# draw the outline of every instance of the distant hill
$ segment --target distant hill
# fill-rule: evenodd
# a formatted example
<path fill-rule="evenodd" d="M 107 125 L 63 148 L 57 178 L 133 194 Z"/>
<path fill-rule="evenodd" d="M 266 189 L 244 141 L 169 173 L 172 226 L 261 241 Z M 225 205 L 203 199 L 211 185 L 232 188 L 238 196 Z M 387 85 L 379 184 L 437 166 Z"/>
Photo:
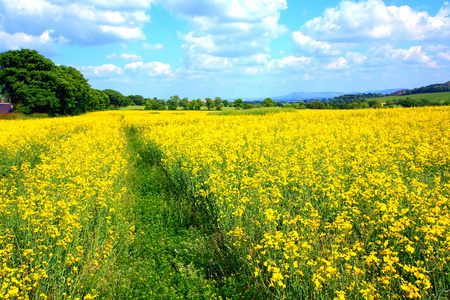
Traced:
<path fill-rule="evenodd" d="M 318 100 L 332 98 L 344 95 L 344 93 L 338 92 L 295 92 L 287 95 L 275 97 L 271 98 L 275 101 L 288 101 L 301 100 L 320 99 Z"/>
<path fill-rule="evenodd" d="M 356 92 L 351 93 L 333 92 L 295 92 L 287 95 L 274 97 L 272 99 L 276 101 L 286 102 L 298 100 L 310 100 L 314 99 L 319 100 L 324 100 L 346 95 L 360 94 Z M 401 89 L 387 89 L 385 90 L 378 90 L 363 92 L 366 94 L 372 93 L 373 94 L 379 94 L 388 95 Z"/>
<path fill-rule="evenodd" d="M 388 89 L 382 90 L 368 91 L 364 93 L 377 93 L 385 95 L 388 95 L 393 93 L 399 90 L 403 90 L 403 88 L 399 89 L 399 88 L 395 89 Z"/>
<path fill-rule="evenodd" d="M 327 100 L 346 95 L 372 94 L 393 95 L 406 95 L 428 93 L 445 92 L 450 91 L 450 81 L 445 83 L 435 84 L 418 88 L 411 89 L 401 88 L 394 89 L 374 90 L 361 93 L 356 92 L 352 93 L 332 92 L 296 92 L 281 96 L 272 97 L 273 101 L 286 102 L 301 100 Z M 372 95 L 362 95 L 366 98 Z"/>

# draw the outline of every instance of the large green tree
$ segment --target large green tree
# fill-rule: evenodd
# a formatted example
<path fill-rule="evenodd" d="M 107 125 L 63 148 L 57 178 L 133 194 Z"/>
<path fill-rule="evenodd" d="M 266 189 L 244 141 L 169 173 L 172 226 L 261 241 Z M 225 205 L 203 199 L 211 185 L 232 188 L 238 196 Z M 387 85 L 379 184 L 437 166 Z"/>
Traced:
<path fill-rule="evenodd" d="M 107 89 L 102 91 L 107 94 L 109 98 L 110 102 L 110 105 L 118 106 L 119 107 L 123 107 L 128 105 L 131 103 L 131 99 L 130 99 L 119 92 L 111 89 Z"/>
<path fill-rule="evenodd" d="M 215 109 L 220 111 L 221 109 L 222 111 L 223 103 L 223 99 L 222 101 L 221 97 L 216 97 L 214 100 L 214 105 Z"/>
<path fill-rule="evenodd" d="M 212 109 L 214 105 L 214 101 L 210 98 L 206 98 L 205 101 L 206 101 L 206 105 L 209 111 L 210 110 Z"/>
<path fill-rule="evenodd" d="M 237 108 L 240 107 L 244 106 L 243 105 L 243 100 L 239 98 L 240 99 L 235 99 L 233 102 L 233 106 Z"/>
<path fill-rule="evenodd" d="M 270 98 L 267 98 L 263 100 L 262 105 L 265 107 L 274 107 L 276 104 L 277 103 Z"/>
<path fill-rule="evenodd" d="M 55 65 L 52 61 L 41 55 L 36 50 L 23 49 L 19 50 L 9 51 L 0 54 L 0 77 L 1 93 L 6 93 L 13 104 L 22 109 L 24 113 L 40 112 L 54 114 L 72 115 L 95 109 L 102 109 L 104 98 L 95 92 L 91 92 L 91 88 L 87 81 L 79 71 L 72 67 L 60 66 Z"/>
<path fill-rule="evenodd" d="M 167 105 L 169 110 L 177 110 L 178 104 L 179 106 L 180 99 L 178 95 L 174 95 L 176 96 L 171 96 L 169 100 L 167 100 Z"/>

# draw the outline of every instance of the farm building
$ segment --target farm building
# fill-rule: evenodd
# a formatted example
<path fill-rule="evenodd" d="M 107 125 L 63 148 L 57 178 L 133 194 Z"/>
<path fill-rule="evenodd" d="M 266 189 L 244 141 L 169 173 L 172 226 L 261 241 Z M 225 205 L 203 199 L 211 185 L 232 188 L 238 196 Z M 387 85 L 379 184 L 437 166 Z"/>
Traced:
<path fill-rule="evenodd" d="M 0 112 L 1 114 L 5 113 L 9 113 L 13 112 L 13 106 L 9 103 L 5 103 L 4 99 L 2 96 L 0 103 Z"/>

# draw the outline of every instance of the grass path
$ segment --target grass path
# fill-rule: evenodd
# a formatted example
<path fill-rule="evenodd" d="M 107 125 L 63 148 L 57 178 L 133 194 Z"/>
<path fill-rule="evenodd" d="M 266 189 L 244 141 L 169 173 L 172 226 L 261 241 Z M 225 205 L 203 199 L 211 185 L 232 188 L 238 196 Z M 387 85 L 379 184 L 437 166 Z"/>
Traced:
<path fill-rule="evenodd" d="M 230 263 L 232 259 L 225 252 L 220 250 L 213 229 L 202 217 L 200 212 L 191 207 L 189 203 L 171 191 L 171 185 L 161 168 L 138 141 L 138 137 L 132 130 L 128 130 L 129 146 L 134 159 L 129 177 L 130 187 L 135 199 L 135 214 L 136 234 L 134 242 L 130 246 L 130 250 L 123 257 L 119 258 L 116 266 L 119 280 L 106 289 L 103 298 L 112 299 L 249 299 L 256 298 L 247 287 L 240 286 L 244 280 L 239 280 L 239 275 L 235 275 L 236 264 Z"/>

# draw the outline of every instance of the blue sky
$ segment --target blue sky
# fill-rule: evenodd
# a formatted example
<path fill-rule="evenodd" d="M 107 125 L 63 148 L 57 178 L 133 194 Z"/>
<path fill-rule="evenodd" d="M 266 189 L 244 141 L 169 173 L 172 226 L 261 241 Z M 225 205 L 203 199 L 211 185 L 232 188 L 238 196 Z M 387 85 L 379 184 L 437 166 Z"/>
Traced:
<path fill-rule="evenodd" d="M 272 97 L 298 92 L 323 92 L 327 91 L 354 92 L 395 88 L 412 88 L 450 80 L 450 5 L 448 1 L 408 1 L 404 0 L 384 1 L 378 0 L 354 1 L 229 0 L 0 0 L 0 52 L 24 48 L 35 49 L 58 64 L 74 66 L 84 74 L 93 88 L 118 90 L 125 95 L 138 94 L 147 97 L 167 98 L 172 95 L 191 98 L 220 97 L 226 99 Z"/>

